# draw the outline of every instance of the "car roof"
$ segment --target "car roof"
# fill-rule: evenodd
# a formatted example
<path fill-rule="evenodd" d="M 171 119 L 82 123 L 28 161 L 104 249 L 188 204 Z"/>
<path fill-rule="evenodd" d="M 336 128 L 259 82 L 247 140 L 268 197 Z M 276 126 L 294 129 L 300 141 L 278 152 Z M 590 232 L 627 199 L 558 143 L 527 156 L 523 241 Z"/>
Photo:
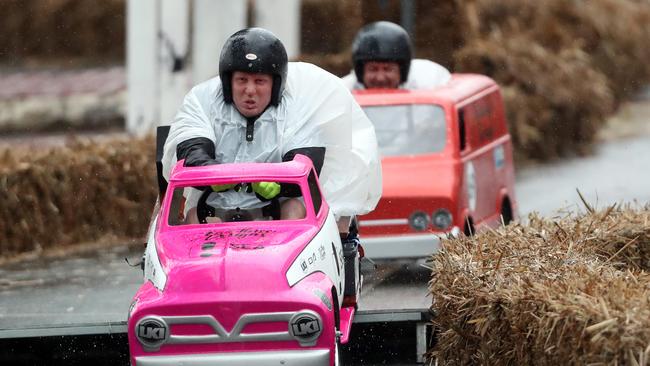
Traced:
<path fill-rule="evenodd" d="M 306 157 L 298 155 L 292 161 L 280 163 L 254 163 L 220 164 L 197 167 L 183 167 L 181 161 L 174 167 L 170 175 L 170 183 L 180 184 L 181 185 L 190 184 L 201 181 L 218 180 L 239 180 L 243 181 L 248 180 L 270 179 L 291 180 L 304 180 L 311 171 L 312 167 L 311 161 Z"/>
<path fill-rule="evenodd" d="M 443 85 L 432 89 L 420 89 L 414 90 L 398 89 L 388 90 L 384 89 L 364 90 L 355 90 L 353 93 L 358 103 L 363 106 L 418 103 L 457 104 L 485 90 L 492 88 L 496 88 L 497 84 L 490 78 L 486 76 L 477 74 L 452 74 L 450 81 Z"/>

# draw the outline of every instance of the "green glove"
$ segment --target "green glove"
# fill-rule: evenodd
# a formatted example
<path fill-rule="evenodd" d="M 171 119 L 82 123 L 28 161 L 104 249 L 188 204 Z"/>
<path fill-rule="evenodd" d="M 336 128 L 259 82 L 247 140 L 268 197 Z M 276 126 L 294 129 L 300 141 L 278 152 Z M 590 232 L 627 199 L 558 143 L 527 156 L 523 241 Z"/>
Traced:
<path fill-rule="evenodd" d="M 263 198 L 268 200 L 272 199 L 279 194 L 281 189 L 281 185 L 275 182 L 256 182 L 252 183 L 252 187 L 253 191 Z"/>
<path fill-rule="evenodd" d="M 234 187 L 235 187 L 236 184 L 224 184 L 220 185 L 211 185 L 212 190 L 215 192 L 223 192 Z"/>

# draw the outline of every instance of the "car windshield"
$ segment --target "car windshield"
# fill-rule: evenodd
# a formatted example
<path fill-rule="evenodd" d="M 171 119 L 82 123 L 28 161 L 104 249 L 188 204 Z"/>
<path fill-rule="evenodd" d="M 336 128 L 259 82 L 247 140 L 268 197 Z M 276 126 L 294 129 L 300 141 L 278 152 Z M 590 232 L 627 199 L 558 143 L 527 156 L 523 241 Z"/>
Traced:
<path fill-rule="evenodd" d="M 364 106 L 364 111 L 374 125 L 380 150 L 381 156 L 393 156 L 422 154 L 439 152 L 444 149 L 446 141 L 446 126 L 444 110 L 439 106 L 427 104 L 410 104 L 406 105 Z"/>
<path fill-rule="evenodd" d="M 216 223 L 240 221 L 249 221 L 268 220 L 279 219 L 281 203 L 290 198 L 298 198 L 303 206 L 302 193 L 299 185 L 288 183 L 277 184 L 278 189 L 282 186 L 283 197 L 276 201 L 274 200 L 262 201 L 253 190 L 253 184 L 249 182 L 236 182 L 231 184 L 216 185 L 199 190 L 191 187 L 178 187 L 174 189 L 170 207 L 168 221 L 170 225 L 180 225 L 202 223 Z M 195 211 L 189 209 L 196 206 Z"/>
<path fill-rule="evenodd" d="M 180 225 L 204 223 L 219 223 L 239 221 L 276 220 L 283 219 L 281 214 L 286 207 L 294 207 L 294 210 L 303 211 L 303 217 L 306 213 L 305 209 L 318 215 L 323 205 L 323 200 L 317 180 L 315 172 L 312 170 L 307 178 L 307 185 L 306 190 L 302 190 L 299 184 L 284 181 L 281 177 L 265 185 L 278 186 L 275 199 L 261 196 L 264 190 L 256 190 L 254 182 L 236 180 L 217 185 L 198 187 L 180 185 L 169 189 L 171 198 L 168 215 L 168 224 L 173 226 Z M 311 200 L 305 200 L 302 194 L 308 194 Z M 290 216 L 284 220 L 294 220 L 299 218 Z M 305 207 L 306 203 L 310 203 L 310 207 Z"/>

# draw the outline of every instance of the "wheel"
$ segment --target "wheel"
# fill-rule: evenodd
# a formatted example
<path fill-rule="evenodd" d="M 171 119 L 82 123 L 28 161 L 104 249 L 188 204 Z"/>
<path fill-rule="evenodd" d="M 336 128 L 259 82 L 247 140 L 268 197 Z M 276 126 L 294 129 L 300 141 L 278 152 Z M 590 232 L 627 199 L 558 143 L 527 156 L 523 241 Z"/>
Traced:
<path fill-rule="evenodd" d="M 502 203 L 501 214 L 502 221 L 504 226 L 509 224 L 513 220 L 513 216 L 512 209 L 509 199 L 505 197 Z"/>
<path fill-rule="evenodd" d="M 467 219 L 466 217 L 463 233 L 464 231 L 465 236 L 473 236 L 475 233 L 475 229 L 473 224 L 473 220 L 469 217 Z"/>

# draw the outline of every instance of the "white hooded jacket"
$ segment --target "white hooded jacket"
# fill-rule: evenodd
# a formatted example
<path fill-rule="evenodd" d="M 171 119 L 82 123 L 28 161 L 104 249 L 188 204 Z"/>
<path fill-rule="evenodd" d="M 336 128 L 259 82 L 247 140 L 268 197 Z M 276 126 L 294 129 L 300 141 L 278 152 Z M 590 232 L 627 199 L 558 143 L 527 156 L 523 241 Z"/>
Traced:
<path fill-rule="evenodd" d="M 177 161 L 176 146 L 186 140 L 199 137 L 209 138 L 216 146 L 216 160 L 221 163 L 258 162 L 281 162 L 284 154 L 295 148 L 317 146 L 326 148 L 325 159 L 319 179 L 326 199 L 336 217 L 364 214 L 374 209 L 381 195 L 381 171 L 374 128 L 352 96 L 337 77 L 311 64 L 290 62 L 285 87 L 278 107 L 269 106 L 255 122 L 253 140 L 249 142 L 245 138 L 246 120 L 236 109 L 233 103 L 224 103 L 220 78 L 216 77 L 194 87 L 186 96 L 171 126 L 164 150 L 163 163 L 163 174 L 168 180 L 171 169 Z M 210 203 L 224 208 L 245 207 L 260 207 L 266 204 L 258 200 L 254 195 L 229 191 L 210 196 Z M 192 193 L 187 197 L 186 208 L 195 206 L 200 192 L 191 188 Z"/>

